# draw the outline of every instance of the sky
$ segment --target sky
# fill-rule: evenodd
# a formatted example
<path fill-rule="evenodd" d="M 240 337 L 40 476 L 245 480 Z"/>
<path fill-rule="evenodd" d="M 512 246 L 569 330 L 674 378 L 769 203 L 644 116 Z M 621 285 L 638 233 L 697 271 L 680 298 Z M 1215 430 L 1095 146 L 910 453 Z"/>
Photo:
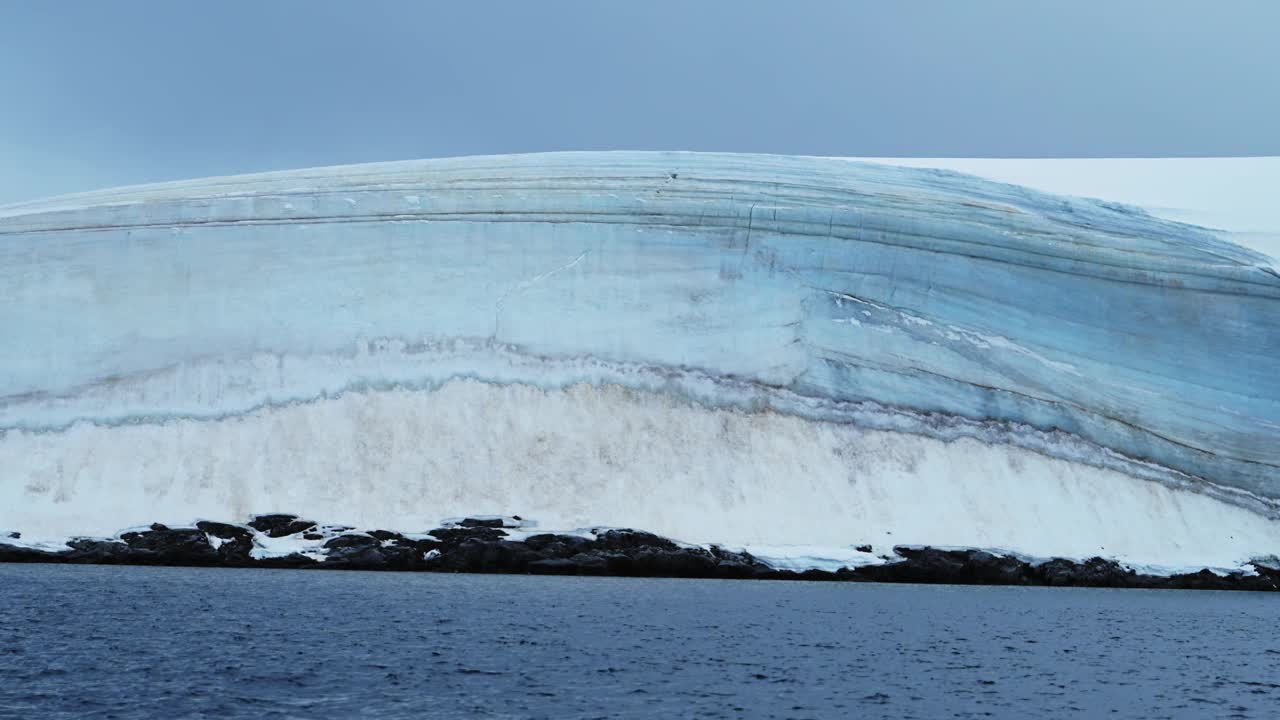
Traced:
<path fill-rule="evenodd" d="M 932 2 L 688 0 L 454 2 L 281 0 L 0 2 L 0 203 L 125 184 L 322 165 L 472 154 L 583 149 L 670 149 L 884 157 L 1131 157 L 1280 155 L 1280 42 L 1280 3 L 1117 0 Z"/>

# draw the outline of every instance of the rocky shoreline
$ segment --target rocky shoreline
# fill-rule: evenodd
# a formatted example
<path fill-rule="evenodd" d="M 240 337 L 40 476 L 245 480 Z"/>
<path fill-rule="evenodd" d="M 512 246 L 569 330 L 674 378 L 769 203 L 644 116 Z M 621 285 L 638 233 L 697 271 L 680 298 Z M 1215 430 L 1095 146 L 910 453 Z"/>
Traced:
<path fill-rule="evenodd" d="M 15 544 L 17 532 L 0 539 L 0 562 L 445 572 L 874 582 L 905 583 L 1280 591 L 1280 565 L 1254 562 L 1252 574 L 1237 571 L 1223 576 L 1209 570 L 1166 576 L 1141 574 L 1100 556 L 1082 562 L 1061 558 L 1036 563 L 980 550 L 958 550 L 898 545 L 881 563 L 828 571 L 816 569 L 797 571 L 775 568 L 745 552 L 682 545 L 652 533 L 627 529 L 594 529 L 587 535 L 520 532 L 518 518 L 467 518 L 416 536 L 387 530 L 358 531 L 350 527 L 322 525 L 290 514 L 257 515 L 244 525 L 205 521 L 188 528 L 173 528 L 158 524 L 111 539 L 78 538 L 55 550 Z M 293 542 L 300 549 L 281 552 Z M 276 551 L 263 552 L 274 544 Z"/>

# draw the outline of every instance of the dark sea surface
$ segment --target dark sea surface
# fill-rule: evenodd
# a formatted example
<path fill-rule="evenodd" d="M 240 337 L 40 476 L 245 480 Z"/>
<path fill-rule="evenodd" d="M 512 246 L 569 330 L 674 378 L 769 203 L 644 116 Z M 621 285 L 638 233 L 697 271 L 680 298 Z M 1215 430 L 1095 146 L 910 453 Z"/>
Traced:
<path fill-rule="evenodd" d="M 1081 717 L 1280 718 L 1280 596 L 1246 593 L 388 573 L 33 565 L 0 565 L 0 718 L 633 718 L 700 717 L 859 718 Z"/>

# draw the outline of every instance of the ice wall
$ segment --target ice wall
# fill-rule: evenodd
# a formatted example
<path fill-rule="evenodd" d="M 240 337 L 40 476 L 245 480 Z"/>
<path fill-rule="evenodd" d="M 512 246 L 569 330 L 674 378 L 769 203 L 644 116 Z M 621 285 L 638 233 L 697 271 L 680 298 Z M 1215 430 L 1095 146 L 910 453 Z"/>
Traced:
<path fill-rule="evenodd" d="M 1127 206 L 1055 196 L 954 173 L 810 158 L 669 153 L 566 153 L 390 163 L 171 183 L 72 196 L 0 209 L 0 444 L 13 448 L 37 435 L 66 438 L 86 427 L 170 426 L 182 419 L 226 424 L 263 409 L 332 401 L 343 393 L 397 390 L 430 394 L 455 377 L 556 389 L 587 381 L 676 396 L 702 407 L 754 412 L 768 409 L 802 419 L 1014 445 L 1237 502 L 1269 515 L 1280 495 L 1280 280 L 1266 258 L 1195 226 L 1160 220 Z M 41 472 L 76 473 L 71 445 L 45 447 Z M 4 484 L 30 486 L 34 468 L 19 457 L 0 472 Z M 205 447 L 192 435 L 193 453 L 242 453 L 242 446 Z"/>

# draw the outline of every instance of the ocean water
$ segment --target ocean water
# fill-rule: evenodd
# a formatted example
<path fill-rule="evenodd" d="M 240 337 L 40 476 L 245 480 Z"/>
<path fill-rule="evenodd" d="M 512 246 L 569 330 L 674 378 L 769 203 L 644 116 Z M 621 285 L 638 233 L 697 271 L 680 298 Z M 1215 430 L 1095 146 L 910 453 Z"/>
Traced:
<path fill-rule="evenodd" d="M 1270 718 L 1280 713 L 1280 597 L 1248 593 L 984 587 L 82 566 L 0 565 L 0 718 L 656 718 L 660 717 L 861 718 L 1079 717 Z"/>

